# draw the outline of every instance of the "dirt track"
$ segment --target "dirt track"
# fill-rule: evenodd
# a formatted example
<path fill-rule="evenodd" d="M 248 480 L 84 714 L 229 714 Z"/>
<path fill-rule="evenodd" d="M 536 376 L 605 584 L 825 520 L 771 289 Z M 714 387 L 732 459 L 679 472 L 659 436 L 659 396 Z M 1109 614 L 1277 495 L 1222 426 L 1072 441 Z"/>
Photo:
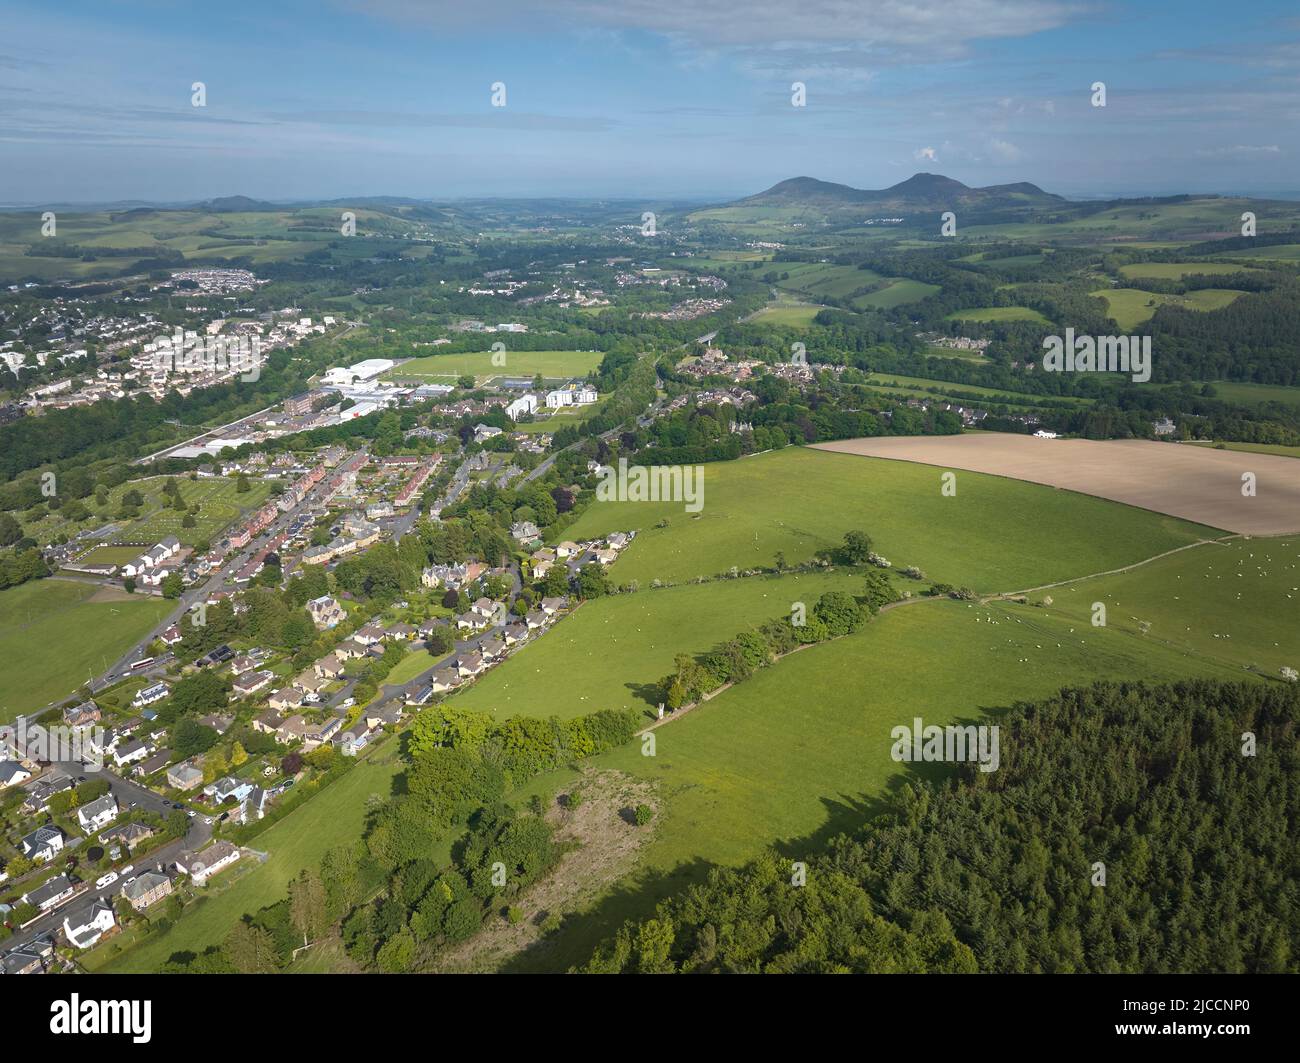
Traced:
<path fill-rule="evenodd" d="M 1210 527 L 1243 534 L 1271 535 L 1300 532 L 1300 459 L 1139 440 L 1090 441 L 989 433 L 945 436 L 867 438 L 816 444 L 815 449 L 922 463 L 942 468 L 982 472 L 1071 490 L 1194 521 Z M 1256 476 L 1256 497 L 1242 496 L 1242 475 L 1248 471 Z"/>

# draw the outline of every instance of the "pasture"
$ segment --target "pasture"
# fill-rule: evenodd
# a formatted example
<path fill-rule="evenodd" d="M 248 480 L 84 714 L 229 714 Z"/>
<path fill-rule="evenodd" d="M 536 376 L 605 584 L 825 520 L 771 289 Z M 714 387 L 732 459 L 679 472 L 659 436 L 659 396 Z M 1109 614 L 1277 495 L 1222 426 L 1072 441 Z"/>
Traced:
<path fill-rule="evenodd" d="M 158 598 L 131 595 L 90 583 L 59 579 L 42 579 L 0 591 L 0 660 L 7 663 L 0 671 L 0 723 L 5 723 L 73 693 L 93 675 L 98 675 L 172 610 L 174 604 Z"/>
<path fill-rule="evenodd" d="M 1239 291 L 1223 289 L 1201 289 L 1182 295 L 1155 293 L 1133 288 L 1113 288 L 1094 291 L 1091 295 L 1102 298 L 1107 304 L 1108 313 L 1121 329 L 1132 329 L 1150 319 L 1161 306 L 1177 306 L 1192 310 L 1207 311 L 1216 310 L 1228 305 L 1244 293 Z"/>
<path fill-rule="evenodd" d="M 782 451 L 703 466 L 703 510 L 692 515 L 680 502 L 593 502 L 562 537 L 585 540 L 632 527 L 641 532 L 612 570 L 615 582 L 683 581 L 725 572 L 732 567 L 772 566 L 778 551 L 792 564 L 809 560 L 817 551 L 838 545 L 850 529 L 864 529 L 895 567 L 918 566 L 932 579 L 980 589 L 1004 590 L 1111 569 L 1213 534 L 1178 520 L 997 476 L 960 475 L 957 496 L 943 496 L 940 470 L 903 461 L 869 461 L 827 450 L 894 444 L 888 453 L 906 454 L 908 445 L 964 442 L 977 436 L 863 440 Z"/>
<path fill-rule="evenodd" d="M 1006 307 L 991 307 L 971 308 L 955 311 L 945 316 L 946 320 L 983 322 L 987 323 L 1013 321 L 1026 321 L 1050 326 L 1050 321 L 1039 312 L 1030 308 L 1021 306 L 1008 306 Z"/>

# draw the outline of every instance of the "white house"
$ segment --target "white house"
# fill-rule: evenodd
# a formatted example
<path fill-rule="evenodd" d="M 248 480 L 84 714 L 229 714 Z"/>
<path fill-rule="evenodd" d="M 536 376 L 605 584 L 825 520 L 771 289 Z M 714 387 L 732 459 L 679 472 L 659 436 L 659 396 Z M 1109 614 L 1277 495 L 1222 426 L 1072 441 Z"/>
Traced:
<path fill-rule="evenodd" d="M 204 885 L 209 878 L 240 859 L 240 850 L 229 841 L 219 840 L 200 853 L 186 853 L 177 859 L 176 866 L 179 871 L 189 874 L 196 885 Z"/>
<path fill-rule="evenodd" d="M 96 900 L 92 906 L 74 916 L 65 916 L 63 923 L 64 932 L 70 943 L 80 949 L 87 949 L 96 944 L 104 933 L 112 929 L 116 923 L 111 905 L 101 900 Z"/>
<path fill-rule="evenodd" d="M 166 698 L 170 692 L 168 684 L 164 682 L 159 682 L 141 689 L 132 700 L 132 706 L 137 708 L 144 707 Z"/>
<path fill-rule="evenodd" d="M 1039 429 L 1032 434 L 1037 438 L 1050 439 L 1058 438 L 1058 433 L 1044 429 Z"/>
<path fill-rule="evenodd" d="M 37 862 L 49 861 L 64 848 L 64 833 L 55 826 L 41 826 L 21 840 L 24 855 Z"/>
<path fill-rule="evenodd" d="M 114 820 L 119 815 L 119 807 L 116 800 L 112 794 L 108 794 L 79 808 L 77 813 L 79 822 L 83 830 L 90 832 L 96 831 Z"/>
<path fill-rule="evenodd" d="M 16 761 L 2 761 L 0 765 L 0 789 L 20 784 L 31 778 L 31 772 Z"/>

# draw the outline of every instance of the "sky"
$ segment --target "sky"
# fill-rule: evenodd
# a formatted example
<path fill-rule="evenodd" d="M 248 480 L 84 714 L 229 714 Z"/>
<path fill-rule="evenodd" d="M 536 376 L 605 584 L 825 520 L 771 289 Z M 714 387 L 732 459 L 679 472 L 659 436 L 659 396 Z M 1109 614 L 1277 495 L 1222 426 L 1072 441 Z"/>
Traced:
<path fill-rule="evenodd" d="M 380 194 L 440 200 L 494 196 L 727 200 L 798 175 L 881 189 L 923 170 L 979 185 L 1025 180 L 1072 198 L 1204 192 L 1300 195 L 1300 5 L 1264 0 L 1235 5 L 1203 0 L 682 0 L 335 0 L 192 3 L 169 0 L 0 0 L 0 204 L 193 201 L 236 193 L 279 202 Z M 1105 84 L 1105 107 L 1093 105 L 1097 81 Z M 795 82 L 804 84 L 805 105 L 793 106 Z M 201 81 L 206 106 L 193 105 Z"/>

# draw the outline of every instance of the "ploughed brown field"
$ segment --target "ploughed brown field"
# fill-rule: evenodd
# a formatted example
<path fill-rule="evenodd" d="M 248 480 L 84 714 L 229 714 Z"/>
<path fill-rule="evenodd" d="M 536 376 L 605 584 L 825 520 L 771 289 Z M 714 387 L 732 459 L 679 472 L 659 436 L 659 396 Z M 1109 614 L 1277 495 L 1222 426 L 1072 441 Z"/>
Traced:
<path fill-rule="evenodd" d="M 1270 535 L 1300 532 L 1300 461 L 1284 456 L 1248 453 L 1139 440 L 1102 441 L 1040 438 L 1002 433 L 979 433 L 948 436 L 863 438 L 815 444 L 816 449 L 927 464 L 946 469 L 974 471 L 1067 489 L 1135 506 L 1236 533 Z M 1255 474 L 1255 497 L 1243 496 L 1243 473 Z"/>

